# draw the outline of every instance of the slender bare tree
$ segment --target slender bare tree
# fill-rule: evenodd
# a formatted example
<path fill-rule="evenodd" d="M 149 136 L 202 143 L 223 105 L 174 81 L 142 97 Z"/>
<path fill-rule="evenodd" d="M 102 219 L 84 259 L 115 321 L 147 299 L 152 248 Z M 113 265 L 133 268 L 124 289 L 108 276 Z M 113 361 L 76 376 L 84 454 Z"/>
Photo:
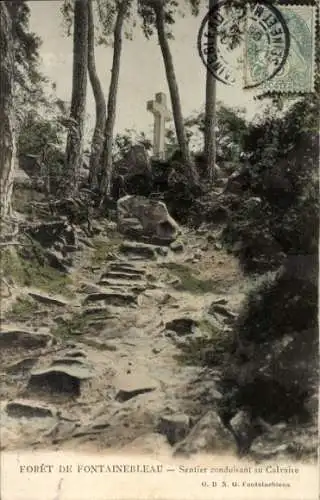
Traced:
<path fill-rule="evenodd" d="M 95 100 L 96 116 L 95 127 L 92 139 L 89 172 L 89 183 L 91 188 L 96 188 L 98 185 L 98 176 L 101 165 L 101 160 L 103 151 L 104 139 L 104 131 L 106 119 L 106 103 L 101 83 L 96 69 L 95 56 L 95 34 L 94 21 L 93 4 L 92 0 L 88 0 L 88 69 L 90 81 Z"/>
<path fill-rule="evenodd" d="M 216 160 L 216 126 L 217 122 L 216 111 L 216 80 L 212 73 L 207 68 L 206 77 L 206 95 L 205 106 L 204 129 L 204 149 L 206 161 L 207 173 L 207 177 L 210 185 L 212 185 L 214 181 L 214 176 Z M 213 34 L 213 40 L 210 40 L 214 49 L 216 49 L 217 41 L 217 36 L 215 33 L 215 26 L 211 16 L 209 16 L 208 25 L 208 31 Z M 217 0 L 209 0 L 209 10 L 215 6 Z"/>
<path fill-rule="evenodd" d="M 113 163 L 112 157 L 113 137 L 116 115 L 117 97 L 122 47 L 123 27 L 130 4 L 130 0 L 121 0 L 117 6 L 117 15 L 113 34 L 114 44 L 113 58 L 107 108 L 107 117 L 105 125 L 104 138 L 103 161 L 102 160 L 103 170 L 100 188 L 100 191 L 109 196 L 111 187 L 111 182 Z"/>
<path fill-rule="evenodd" d="M 184 123 L 181 106 L 180 97 L 172 56 L 166 33 L 165 22 L 165 14 L 164 7 L 165 3 L 163 0 L 159 0 L 151 3 L 155 12 L 157 34 L 163 58 L 170 95 L 175 128 L 182 159 L 186 164 L 190 164 L 190 156 L 184 127 Z"/>
<path fill-rule="evenodd" d="M 16 149 L 15 142 L 13 98 L 14 76 L 14 43 L 12 31 L 12 21 L 5 2 L 0 2 L 0 153 L 0 195 L 1 217 L 3 218 L 11 215 L 11 202 L 14 176 L 15 154 Z"/>
<path fill-rule="evenodd" d="M 75 0 L 74 9 L 73 57 L 73 71 L 72 94 L 69 127 L 66 150 L 66 181 L 62 189 L 66 195 L 73 195 L 78 189 L 80 169 L 82 164 L 83 142 L 84 125 L 87 93 L 88 50 L 88 0 Z"/>
<path fill-rule="evenodd" d="M 185 129 L 181 105 L 179 89 L 169 42 L 169 38 L 172 38 L 171 28 L 175 21 L 176 16 L 181 7 L 176 0 L 138 0 L 138 12 L 141 17 L 143 22 L 142 27 L 146 37 L 150 38 L 153 33 L 155 28 L 157 33 L 158 41 L 160 46 L 163 59 L 170 96 L 176 135 L 182 161 L 186 164 L 192 166 Z M 186 0 L 185 3 L 191 10 L 193 15 L 197 15 L 198 12 L 199 0 Z"/>

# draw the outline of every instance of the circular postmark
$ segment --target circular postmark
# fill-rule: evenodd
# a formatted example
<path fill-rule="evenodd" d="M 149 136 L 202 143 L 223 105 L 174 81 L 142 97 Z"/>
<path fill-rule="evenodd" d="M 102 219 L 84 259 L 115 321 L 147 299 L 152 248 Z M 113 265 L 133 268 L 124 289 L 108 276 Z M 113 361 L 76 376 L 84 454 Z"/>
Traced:
<path fill-rule="evenodd" d="M 198 48 L 201 59 L 207 68 L 217 80 L 228 85 L 234 85 L 241 81 L 244 88 L 254 88 L 271 79 L 283 68 L 289 54 L 290 40 L 289 30 L 281 13 L 275 6 L 264 0 L 257 2 L 240 2 L 236 0 L 223 0 L 217 2 L 210 10 L 202 21 L 198 36 Z"/>

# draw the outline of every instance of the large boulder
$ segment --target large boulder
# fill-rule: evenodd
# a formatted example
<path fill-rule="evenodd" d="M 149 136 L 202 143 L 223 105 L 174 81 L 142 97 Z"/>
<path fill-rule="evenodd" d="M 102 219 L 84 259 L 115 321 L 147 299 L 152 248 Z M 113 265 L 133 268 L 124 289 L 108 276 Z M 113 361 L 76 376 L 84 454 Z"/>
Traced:
<path fill-rule="evenodd" d="M 127 235 L 144 237 L 160 241 L 160 242 L 169 243 L 175 240 L 180 231 L 178 225 L 168 212 L 166 205 L 162 202 L 141 196 L 134 196 L 128 195 L 119 199 L 117 203 L 117 209 L 118 227 L 119 231 Z"/>
<path fill-rule="evenodd" d="M 214 411 L 209 411 L 195 425 L 185 439 L 176 446 L 174 454 L 176 456 L 182 455 L 189 456 L 200 453 L 217 453 L 220 455 L 235 455 L 237 452 L 237 446 L 233 434 L 223 424 L 218 414 Z"/>

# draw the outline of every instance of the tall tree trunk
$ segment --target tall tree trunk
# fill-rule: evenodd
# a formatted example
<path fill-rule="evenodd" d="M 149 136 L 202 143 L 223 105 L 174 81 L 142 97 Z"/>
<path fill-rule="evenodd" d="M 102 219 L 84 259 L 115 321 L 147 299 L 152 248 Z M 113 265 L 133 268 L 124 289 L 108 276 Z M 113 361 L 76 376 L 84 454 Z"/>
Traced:
<path fill-rule="evenodd" d="M 14 44 L 12 30 L 12 21 L 5 2 L 0 2 L 0 197 L 1 217 L 6 217 L 11 215 L 11 203 L 14 175 L 15 151 L 16 153 L 13 108 L 14 67 Z"/>
<path fill-rule="evenodd" d="M 216 82 L 215 78 L 207 68 L 206 79 L 206 95 L 205 108 L 204 131 L 204 149 L 206 161 L 207 173 L 207 177 L 210 185 L 212 185 L 214 181 L 214 177 L 216 160 L 216 90 Z M 215 33 L 215 25 L 209 16 L 208 29 L 211 33 Z M 209 0 L 209 9 L 213 8 L 217 0 Z M 213 40 L 214 47 L 216 50 L 217 38 L 216 33 Z"/>
<path fill-rule="evenodd" d="M 180 150 L 182 159 L 186 164 L 190 164 L 190 156 L 187 142 L 185 132 L 180 100 L 179 91 L 175 74 L 172 56 L 165 30 L 165 21 L 163 5 L 161 3 L 157 3 L 153 6 L 156 17 L 156 25 L 159 43 L 162 53 L 171 100 L 175 129 Z"/>
<path fill-rule="evenodd" d="M 86 104 L 87 84 L 88 54 L 88 9 L 87 0 L 76 0 L 74 8 L 74 24 L 73 47 L 73 72 L 72 93 L 70 117 L 72 122 L 68 132 L 66 151 L 66 181 L 64 187 L 64 191 L 66 195 L 72 195 L 77 191 L 79 182 L 80 170 L 82 164 L 83 142 L 84 125 Z"/>
<path fill-rule="evenodd" d="M 104 141 L 104 130 L 106 119 L 106 103 L 101 84 L 97 73 L 95 61 L 94 28 L 94 24 L 92 0 L 88 0 L 88 69 L 90 81 L 95 99 L 96 113 L 96 118 L 95 127 L 92 139 L 90 160 L 89 183 L 91 188 L 96 188 L 98 185 L 98 175 L 101 165 Z"/>
<path fill-rule="evenodd" d="M 114 45 L 113 60 L 111 72 L 111 80 L 109 90 L 107 109 L 107 117 L 105 126 L 103 158 L 103 169 L 100 187 L 101 192 L 106 195 L 110 195 L 113 164 L 112 158 L 113 138 L 113 134 L 116 116 L 116 109 L 118 85 L 120 69 L 120 63 L 122 47 L 122 30 L 129 2 L 128 0 L 124 0 L 119 4 L 114 33 Z"/>

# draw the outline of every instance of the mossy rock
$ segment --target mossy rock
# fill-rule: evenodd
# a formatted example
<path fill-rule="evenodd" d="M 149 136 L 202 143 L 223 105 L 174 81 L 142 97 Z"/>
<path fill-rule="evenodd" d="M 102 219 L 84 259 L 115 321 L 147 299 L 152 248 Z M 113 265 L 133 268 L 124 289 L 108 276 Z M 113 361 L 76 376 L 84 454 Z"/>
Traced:
<path fill-rule="evenodd" d="M 25 242 L 25 246 L 18 247 L 7 247 L 2 251 L 1 260 L 1 274 L 8 280 L 15 282 L 17 285 L 38 288 L 44 291 L 52 293 L 59 293 L 68 296 L 72 296 L 73 294 L 70 288 L 72 281 L 70 277 L 65 273 L 59 271 L 49 265 L 45 252 L 39 243 L 29 239 Z"/>
<path fill-rule="evenodd" d="M 174 286 L 177 290 L 191 292 L 189 293 L 200 294 L 210 293 L 214 292 L 214 281 L 210 279 L 203 280 L 195 276 L 192 271 L 188 266 L 172 262 L 170 263 L 164 263 L 159 266 L 172 272 L 170 273 L 180 280 Z"/>

